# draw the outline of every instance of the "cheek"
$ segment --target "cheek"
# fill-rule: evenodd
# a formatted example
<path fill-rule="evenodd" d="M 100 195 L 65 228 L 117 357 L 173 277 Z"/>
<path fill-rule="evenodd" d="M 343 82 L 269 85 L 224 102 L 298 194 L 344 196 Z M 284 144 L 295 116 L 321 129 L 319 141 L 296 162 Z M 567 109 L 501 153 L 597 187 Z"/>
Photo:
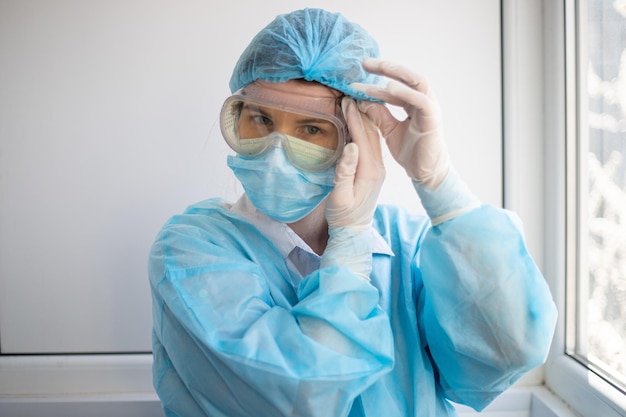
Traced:
<path fill-rule="evenodd" d="M 238 135 L 240 139 L 248 139 L 257 137 L 255 133 L 256 133 L 254 128 L 253 130 L 249 125 L 250 124 L 245 123 L 240 120 L 238 124 L 237 129 Z"/>
<path fill-rule="evenodd" d="M 336 150 L 338 147 L 338 135 L 335 135 L 331 137 L 326 139 L 324 144 L 321 145 L 329 149 Z"/>
<path fill-rule="evenodd" d="M 240 119 L 237 127 L 238 131 L 237 132 L 240 139 L 244 139 L 261 138 L 266 136 L 271 133 L 271 128 L 266 126 L 256 124 L 245 121 L 245 119 Z"/>

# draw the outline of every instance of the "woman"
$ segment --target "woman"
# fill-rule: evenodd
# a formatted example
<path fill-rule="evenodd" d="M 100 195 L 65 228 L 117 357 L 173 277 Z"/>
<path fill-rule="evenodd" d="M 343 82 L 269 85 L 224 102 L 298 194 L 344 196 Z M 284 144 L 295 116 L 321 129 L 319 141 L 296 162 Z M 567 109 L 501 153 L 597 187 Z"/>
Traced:
<path fill-rule="evenodd" d="M 194 205 L 165 224 L 152 247 L 149 270 L 154 310 L 154 383 L 167 416 L 454 416 L 451 400 L 481 410 L 522 375 L 545 361 L 557 314 L 544 280 L 527 251 L 516 217 L 507 211 L 481 204 L 452 168 L 443 142 L 438 106 L 426 80 L 404 68 L 378 59 L 378 46 L 362 28 L 341 16 L 318 9 L 303 9 L 276 18 L 254 38 L 237 63 L 231 81 L 232 96 L 224 104 L 220 118 L 223 136 L 236 153 L 227 160 L 246 192 L 234 205 L 214 198 Z M 429 217 L 412 215 L 396 207 L 376 205 L 385 172 L 381 154 L 381 135 L 393 156 L 411 178 Z M 394 118 L 383 103 L 402 106 L 409 116 L 402 122 Z"/>

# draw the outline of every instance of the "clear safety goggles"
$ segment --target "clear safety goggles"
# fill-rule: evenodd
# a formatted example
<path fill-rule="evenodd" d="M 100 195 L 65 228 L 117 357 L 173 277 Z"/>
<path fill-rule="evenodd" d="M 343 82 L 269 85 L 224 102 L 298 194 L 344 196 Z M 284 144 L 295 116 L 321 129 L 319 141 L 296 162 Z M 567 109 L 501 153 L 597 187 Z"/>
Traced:
<path fill-rule="evenodd" d="M 292 164 L 304 170 L 315 171 L 323 170 L 333 165 L 341 154 L 348 140 L 348 131 L 341 109 L 341 98 L 330 94 L 310 95 L 295 94 L 282 85 L 263 82 L 254 82 L 240 90 L 226 100 L 220 113 L 220 125 L 223 136 L 230 147 L 239 154 L 253 157 L 261 155 L 273 146 L 281 146 Z"/>

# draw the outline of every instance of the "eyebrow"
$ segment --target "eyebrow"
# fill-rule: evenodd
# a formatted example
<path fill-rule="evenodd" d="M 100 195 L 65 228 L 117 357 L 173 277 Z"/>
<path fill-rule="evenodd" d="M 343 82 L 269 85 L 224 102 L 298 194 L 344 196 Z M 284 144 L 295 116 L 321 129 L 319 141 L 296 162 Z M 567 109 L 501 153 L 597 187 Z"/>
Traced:
<path fill-rule="evenodd" d="M 293 114 L 297 116 L 297 112 L 285 110 L 277 109 L 272 107 L 249 103 L 244 102 L 242 110 L 245 109 L 252 112 L 257 112 L 265 116 L 272 116 L 272 112 L 275 111 Z M 302 119 L 298 118 L 294 121 L 299 124 L 309 124 L 313 123 L 329 125 L 335 125 L 331 121 L 321 118 L 305 116 L 303 117 L 309 117 Z"/>
<path fill-rule="evenodd" d="M 334 125 L 333 123 L 327 120 L 319 118 L 311 118 L 307 119 L 298 119 L 295 121 L 299 124 L 307 124 L 311 123 L 316 124 L 327 124 Z"/>
<path fill-rule="evenodd" d="M 266 113 L 266 108 L 255 104 L 251 104 L 246 102 L 242 102 L 242 110 L 255 111 L 257 111 L 261 113 Z"/>

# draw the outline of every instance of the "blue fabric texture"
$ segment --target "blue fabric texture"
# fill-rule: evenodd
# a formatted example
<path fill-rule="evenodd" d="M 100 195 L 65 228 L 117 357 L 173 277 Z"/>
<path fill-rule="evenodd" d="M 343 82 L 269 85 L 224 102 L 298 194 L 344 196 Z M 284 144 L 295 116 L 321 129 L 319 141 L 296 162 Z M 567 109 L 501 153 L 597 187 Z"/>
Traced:
<path fill-rule="evenodd" d="M 361 92 L 352 89 L 349 85 L 354 82 L 383 85 L 383 78 L 366 72 L 362 67 L 363 58 L 380 56 L 377 42 L 359 25 L 349 21 L 340 14 L 314 8 L 307 8 L 278 16 L 255 36 L 239 58 L 230 80 L 230 88 L 233 93 L 253 81 L 283 82 L 293 79 L 304 79 L 308 81 L 315 81 L 340 91 L 349 96 L 359 99 L 374 100 Z"/>
<path fill-rule="evenodd" d="M 211 199 L 192 206 L 166 223 L 154 242 L 148 263 L 153 300 L 154 384 L 167 416 L 257 417 L 270 416 L 337 416 L 364 417 L 453 416 L 452 400 L 481 410 L 527 371 L 545 361 L 555 324 L 556 310 L 543 277 L 527 251 L 514 214 L 485 204 L 433 227 L 427 217 L 413 215 L 395 207 L 379 206 L 372 224 L 392 249 L 393 254 L 373 254 L 371 283 L 361 279 L 346 268 L 335 265 L 320 268 L 298 281 L 275 246 L 243 217 L 230 211 L 223 201 Z"/>

